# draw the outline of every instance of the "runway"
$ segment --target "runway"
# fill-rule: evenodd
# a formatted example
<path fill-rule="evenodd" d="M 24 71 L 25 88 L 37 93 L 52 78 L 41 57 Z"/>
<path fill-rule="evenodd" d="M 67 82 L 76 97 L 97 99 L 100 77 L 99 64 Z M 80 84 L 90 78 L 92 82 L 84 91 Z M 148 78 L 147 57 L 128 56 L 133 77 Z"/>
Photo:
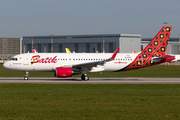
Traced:
<path fill-rule="evenodd" d="M 24 78 L 22 77 L 0 77 L 0 84 L 5 83 L 23 83 L 40 84 L 180 84 L 180 78 L 156 78 L 138 77 L 118 77 L 108 78 L 110 77 L 103 78 L 95 77 L 91 77 L 89 81 L 83 81 L 78 77 L 63 78 L 47 77 L 29 77 L 29 80 L 24 80 Z"/>

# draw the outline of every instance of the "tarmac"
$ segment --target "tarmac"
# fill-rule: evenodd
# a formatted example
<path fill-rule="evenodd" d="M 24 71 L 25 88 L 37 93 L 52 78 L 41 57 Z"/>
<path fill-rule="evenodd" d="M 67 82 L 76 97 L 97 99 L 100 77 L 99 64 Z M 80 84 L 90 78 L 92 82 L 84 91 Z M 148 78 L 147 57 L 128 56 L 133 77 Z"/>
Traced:
<path fill-rule="evenodd" d="M 82 80 L 78 77 L 63 78 L 49 77 L 29 77 L 29 79 L 25 81 L 23 77 L 0 77 L 0 84 L 5 83 L 22 83 L 41 84 L 180 84 L 180 78 L 159 78 L 137 77 L 115 77 L 111 78 L 107 77 L 100 77 L 102 78 L 96 77 L 91 77 L 88 81 L 84 81 Z"/>

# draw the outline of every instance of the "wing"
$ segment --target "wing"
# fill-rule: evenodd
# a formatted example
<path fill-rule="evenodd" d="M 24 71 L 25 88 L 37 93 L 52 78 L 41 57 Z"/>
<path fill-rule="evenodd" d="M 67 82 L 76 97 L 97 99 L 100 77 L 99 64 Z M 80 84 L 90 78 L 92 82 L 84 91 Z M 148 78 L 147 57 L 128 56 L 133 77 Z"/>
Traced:
<path fill-rule="evenodd" d="M 61 65 L 57 64 L 58 65 L 53 66 L 53 70 L 54 70 L 58 67 L 70 67 L 74 70 L 72 71 L 82 72 L 82 71 L 86 72 L 91 70 L 93 69 L 91 68 L 96 69 L 97 73 L 98 72 L 105 70 L 101 68 L 93 68 L 96 67 L 99 65 L 103 65 L 107 62 L 114 60 L 119 50 L 119 47 L 113 54 L 110 58 L 102 60 L 103 61 L 97 61 L 84 63 L 76 64 L 65 64 Z"/>
<path fill-rule="evenodd" d="M 89 62 L 85 63 L 77 64 L 72 65 L 72 68 L 78 69 L 82 71 L 85 70 L 90 70 L 94 67 L 97 67 L 97 65 L 103 65 L 107 62 L 114 60 L 119 50 L 119 47 L 113 54 L 110 58 L 100 61 Z"/>

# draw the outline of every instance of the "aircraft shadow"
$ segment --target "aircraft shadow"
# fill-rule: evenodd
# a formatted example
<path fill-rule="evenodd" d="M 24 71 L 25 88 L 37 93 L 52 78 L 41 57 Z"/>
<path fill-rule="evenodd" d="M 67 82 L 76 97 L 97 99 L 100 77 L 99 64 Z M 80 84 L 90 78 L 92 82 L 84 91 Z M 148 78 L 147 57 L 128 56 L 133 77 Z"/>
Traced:
<path fill-rule="evenodd" d="M 0 81 L 6 80 L 9 81 L 7 80 L 11 81 L 9 80 L 15 81 L 19 80 L 22 81 L 28 81 L 29 80 L 30 81 L 60 81 L 58 82 L 63 81 L 85 81 L 80 79 L 81 78 L 64 78 L 66 79 L 60 78 L 31 78 L 30 76 L 28 80 L 25 80 L 24 80 L 23 76 L 22 78 L 17 78 L 13 77 L 11 78 L 0 78 Z M 127 79 L 119 78 L 90 78 L 89 81 L 143 81 L 137 78 L 133 78 L 135 79 L 131 78 Z"/>

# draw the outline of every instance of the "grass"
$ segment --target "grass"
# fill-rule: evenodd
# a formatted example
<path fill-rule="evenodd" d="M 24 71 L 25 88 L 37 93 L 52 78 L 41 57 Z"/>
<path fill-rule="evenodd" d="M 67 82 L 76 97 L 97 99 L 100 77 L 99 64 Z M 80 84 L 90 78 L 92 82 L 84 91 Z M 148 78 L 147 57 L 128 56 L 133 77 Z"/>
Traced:
<path fill-rule="evenodd" d="M 51 119 L 56 120 L 62 119 L 63 120 L 72 120 L 76 119 L 81 120 L 97 120 L 101 119 L 106 120 L 115 120 L 119 119 L 128 120 L 145 120 L 143 119 L 152 120 L 175 120 L 180 119 L 180 113 L 179 115 L 180 107 L 180 85 L 161 84 L 157 85 L 153 84 L 139 85 L 133 85 L 129 84 L 125 85 L 122 84 L 118 85 L 96 85 L 98 84 L 93 85 L 89 84 L 90 85 L 82 84 L 84 85 L 72 84 L 28 84 L 0 84 L 0 120 L 17 120 L 21 119 L 23 120 L 40 119 L 47 120 Z M 180 77 L 180 66 L 172 66 L 159 65 L 136 70 L 123 72 L 112 72 L 100 74 L 101 73 L 89 73 L 88 76 L 93 77 Z M 10 71 L 3 68 L 1 63 L 0 66 L 0 76 L 5 77 L 24 77 L 25 72 L 20 72 Z M 30 77 L 52 77 L 54 73 L 42 72 L 30 72 Z M 75 75 L 78 77 L 81 75 Z"/>
<path fill-rule="evenodd" d="M 91 77 L 180 77 L 180 66 L 166 65 L 156 65 L 154 66 L 148 67 L 140 69 L 130 71 L 118 72 L 103 72 L 101 75 L 98 71 L 98 73 L 88 73 L 88 76 Z M 24 77 L 25 73 L 26 72 L 20 72 L 7 70 L 3 68 L 2 64 L 0 64 L 0 76 L 3 77 Z M 53 77 L 54 75 L 54 73 L 52 72 L 30 72 L 29 76 L 32 77 Z M 78 75 L 74 75 L 75 77 L 79 77 L 82 75 L 80 74 Z"/>
<path fill-rule="evenodd" d="M 180 107 L 180 85 L 172 85 L 168 84 L 164 85 L 150 85 L 152 84 L 144 85 L 76 85 L 68 84 L 70 85 L 54 84 L 0 84 L 0 120 L 7 119 L 19 120 L 20 119 L 24 120 L 29 119 L 41 119 L 46 120 L 53 119 L 72 120 L 76 119 L 81 120 L 117 120 L 115 119 L 132 120 L 171 120 L 169 119 L 175 120 L 180 119 L 180 113 L 179 115 Z"/>

